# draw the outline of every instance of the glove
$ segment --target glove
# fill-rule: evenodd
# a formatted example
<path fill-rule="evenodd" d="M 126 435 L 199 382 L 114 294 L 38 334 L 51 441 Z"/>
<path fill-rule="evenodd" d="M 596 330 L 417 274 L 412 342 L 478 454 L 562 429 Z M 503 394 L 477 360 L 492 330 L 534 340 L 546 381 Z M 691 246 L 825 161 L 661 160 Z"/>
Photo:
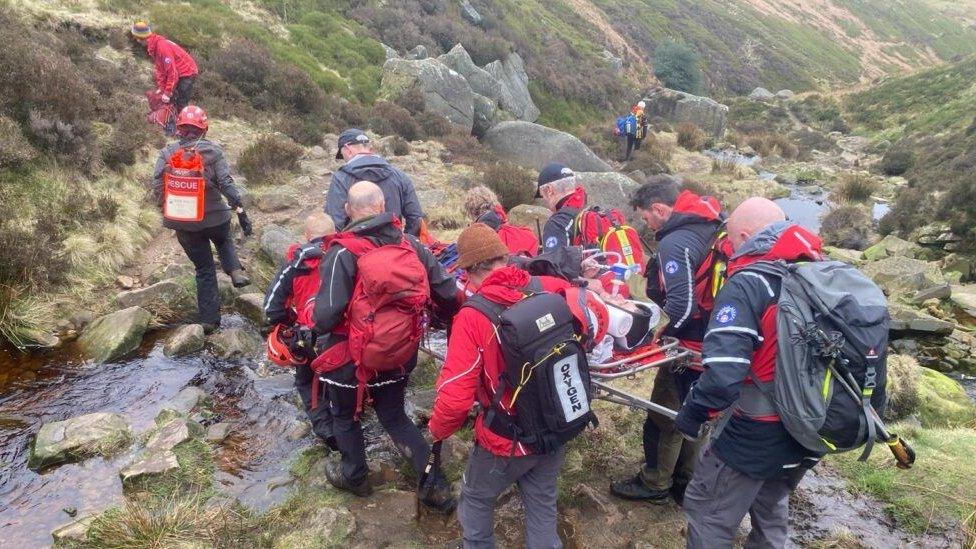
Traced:
<path fill-rule="evenodd" d="M 169 103 L 171 99 L 170 95 L 169 95 L 165 93 L 161 93 L 160 96 L 160 100 L 164 103 Z"/>
<path fill-rule="evenodd" d="M 699 439 L 702 425 L 708 418 L 708 410 L 701 407 L 695 404 L 686 403 L 679 411 L 677 416 L 674 421 L 676 427 L 686 439 L 694 441 Z"/>
<path fill-rule="evenodd" d="M 253 234 L 253 226 L 246 213 L 243 209 L 239 209 L 237 213 L 240 226 L 244 235 L 249 236 Z"/>

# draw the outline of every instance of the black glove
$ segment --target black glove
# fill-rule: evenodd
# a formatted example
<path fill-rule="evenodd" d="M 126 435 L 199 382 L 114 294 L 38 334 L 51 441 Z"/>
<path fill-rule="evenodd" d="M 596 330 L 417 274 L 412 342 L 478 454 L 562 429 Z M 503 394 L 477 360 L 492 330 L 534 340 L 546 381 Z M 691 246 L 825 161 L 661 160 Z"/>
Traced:
<path fill-rule="evenodd" d="M 240 226 L 244 235 L 249 236 L 253 234 L 253 226 L 247 215 L 245 211 L 241 211 L 237 213 Z"/>
<path fill-rule="evenodd" d="M 700 436 L 702 424 L 708 419 L 708 410 L 694 404 L 686 403 L 679 411 L 677 416 L 674 421 L 676 429 L 688 440 L 697 440 Z"/>

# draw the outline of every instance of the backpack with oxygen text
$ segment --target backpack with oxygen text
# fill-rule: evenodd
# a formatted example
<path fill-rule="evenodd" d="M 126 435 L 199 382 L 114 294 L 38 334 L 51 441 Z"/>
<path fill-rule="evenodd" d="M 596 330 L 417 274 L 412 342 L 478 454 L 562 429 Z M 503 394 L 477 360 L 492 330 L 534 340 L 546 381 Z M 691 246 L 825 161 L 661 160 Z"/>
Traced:
<path fill-rule="evenodd" d="M 478 294 L 465 302 L 464 306 L 474 308 L 486 316 L 496 328 L 506 366 L 485 416 L 485 425 L 495 433 L 513 441 L 513 453 L 516 444 L 521 444 L 536 454 L 550 454 L 578 435 L 589 425 L 597 425 L 597 418 L 589 406 L 592 397 L 587 359 L 578 337 L 574 318 L 563 296 L 552 293 L 533 293 L 507 308 Z M 503 398 L 509 388 L 513 392 L 510 399 Z"/>
<path fill-rule="evenodd" d="M 164 218 L 172 221 L 185 222 L 198 222 L 203 220 L 205 213 L 206 182 L 204 171 L 204 162 L 201 153 L 195 149 L 180 147 L 169 158 L 163 173 L 162 205 Z"/>
<path fill-rule="evenodd" d="M 426 269 L 411 244 L 404 238 L 398 244 L 377 245 L 367 239 L 353 235 L 338 235 L 331 243 L 345 248 L 357 258 L 357 272 L 355 284 L 343 323 L 347 339 L 322 352 L 312 363 L 312 368 L 319 374 L 326 373 L 352 362 L 356 365 L 357 391 L 357 415 L 361 412 L 367 383 L 382 373 L 401 371 L 417 350 L 429 320 L 430 288 Z"/>
<path fill-rule="evenodd" d="M 620 262 L 629 267 L 636 266 L 637 272 L 643 272 L 645 262 L 644 253 L 638 233 L 632 226 L 626 224 L 624 216 L 616 209 L 603 209 L 598 206 L 593 206 L 585 209 L 578 214 L 574 222 L 574 235 L 573 244 L 588 249 L 598 249 L 604 252 L 612 252 L 620 255 Z"/>
<path fill-rule="evenodd" d="M 886 298 L 877 285 L 854 267 L 840 261 L 823 261 L 793 264 L 777 261 L 752 264 L 744 270 L 775 276 L 782 280 L 776 315 L 777 349 L 775 376 L 770 383 L 761 383 L 753 379 L 792 437 L 805 447 L 817 453 L 840 453 L 864 447 L 860 460 L 866 460 L 878 435 L 881 414 L 886 401 L 886 354 L 890 321 Z"/>

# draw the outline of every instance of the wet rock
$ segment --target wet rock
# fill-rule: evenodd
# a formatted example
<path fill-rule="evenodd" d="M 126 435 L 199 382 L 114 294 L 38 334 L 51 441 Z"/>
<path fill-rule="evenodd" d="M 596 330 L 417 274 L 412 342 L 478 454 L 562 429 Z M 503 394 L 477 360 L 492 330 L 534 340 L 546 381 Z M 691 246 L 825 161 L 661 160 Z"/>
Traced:
<path fill-rule="evenodd" d="M 42 329 L 26 329 L 19 335 L 25 342 L 24 347 L 39 349 L 53 349 L 61 346 L 61 338 L 49 332 Z M 67 338 L 70 334 L 70 330 L 66 330 L 64 334 Z"/>
<path fill-rule="evenodd" d="M 240 504 L 254 512 L 261 513 L 285 502 L 291 493 L 290 489 L 294 483 L 294 479 L 287 475 L 283 475 L 265 481 L 257 482 L 245 488 L 235 497 Z"/>
<path fill-rule="evenodd" d="M 483 24 L 483 18 L 479 12 L 474 8 L 468 0 L 461 0 L 459 3 L 459 9 L 461 17 L 473 25 L 480 26 Z"/>
<path fill-rule="evenodd" d="M 224 359 L 247 357 L 255 354 L 261 349 L 262 341 L 258 335 L 251 331 L 243 328 L 229 328 L 212 335 L 208 339 L 209 345 L 211 350 L 216 357 Z"/>
<path fill-rule="evenodd" d="M 188 423 L 185 419 L 179 418 L 174 418 L 158 429 L 148 440 L 146 444 L 146 450 L 156 452 L 171 450 L 176 446 L 190 439 L 191 437 L 190 428 Z"/>
<path fill-rule="evenodd" d="M 457 44 L 448 52 L 438 57 L 437 59 L 462 76 L 471 87 L 472 92 L 490 99 L 493 103 L 499 100 L 501 92 L 501 85 L 498 80 L 486 71 L 475 64 L 466 50 L 461 44 Z"/>
<path fill-rule="evenodd" d="M 122 308 L 141 307 L 158 316 L 163 317 L 168 320 L 185 317 L 196 312 L 195 296 L 182 284 L 177 279 L 162 280 L 148 287 L 121 292 L 115 296 L 115 306 Z"/>
<path fill-rule="evenodd" d="M 264 295 L 259 293 L 248 293 L 237 296 L 235 302 L 236 309 L 244 316 L 259 325 L 265 323 L 264 300 Z"/>
<path fill-rule="evenodd" d="M 575 136 L 555 129 L 524 121 L 506 121 L 493 126 L 484 136 L 483 142 L 502 158 L 513 162 L 529 169 L 540 170 L 547 162 L 559 162 L 577 171 L 586 172 L 609 172 L 613 169 L 603 161 Z"/>
<path fill-rule="evenodd" d="M 100 317 L 87 327 L 79 340 L 79 345 L 85 357 L 100 363 L 110 362 L 119 359 L 136 350 L 139 346 L 152 318 L 150 313 L 144 309 L 136 306 L 125 309 Z"/>
<path fill-rule="evenodd" d="M 132 437 L 131 429 L 126 419 L 118 413 L 98 412 L 42 425 L 34 441 L 29 459 L 29 468 L 36 470 L 55 464 L 73 461 L 95 455 L 106 455 L 128 445 Z"/>
<path fill-rule="evenodd" d="M 470 133 L 473 125 L 473 107 L 472 88 L 461 74 L 450 68 L 438 59 L 423 59 L 419 60 L 401 59 L 391 59 L 384 62 L 380 93 L 387 98 L 394 99 L 411 90 L 418 90 L 423 96 L 425 110 L 443 116 L 466 133 Z"/>
<path fill-rule="evenodd" d="M 537 236 L 540 236 L 541 229 L 552 214 L 548 208 L 540 206 L 522 204 L 514 207 L 508 213 L 510 223 L 514 225 L 527 227 L 536 232 Z"/>
<path fill-rule="evenodd" d="M 207 395 L 201 388 L 194 386 L 188 386 L 183 389 L 173 397 L 163 404 L 160 414 L 164 411 L 169 411 L 174 413 L 179 416 L 186 416 L 196 407 L 206 400 Z M 158 415 L 155 423 L 160 424 L 170 421 L 160 421 Z"/>
<path fill-rule="evenodd" d="M 794 97 L 795 93 L 791 90 L 787 89 L 783 89 L 776 92 L 775 97 L 782 100 L 788 100 Z"/>
<path fill-rule="evenodd" d="M 280 373 L 282 374 L 273 375 L 269 377 L 262 377 L 254 382 L 255 389 L 263 395 L 267 395 L 270 398 L 291 393 L 294 389 L 294 375 L 291 373 Z"/>
<path fill-rule="evenodd" d="M 124 486 L 128 486 L 150 478 L 168 473 L 176 470 L 180 467 L 176 454 L 171 450 L 162 450 L 158 451 L 147 451 L 140 454 L 133 463 L 122 469 L 119 474 Z"/>
<path fill-rule="evenodd" d="M 56 529 L 51 533 L 55 543 L 81 542 L 85 540 L 89 529 L 95 518 L 94 516 L 87 516 L 77 519 Z"/>
<path fill-rule="evenodd" d="M 119 275 L 116 279 L 116 285 L 123 289 L 128 290 L 133 288 L 136 282 L 134 278 L 130 276 L 126 275 Z"/>
<path fill-rule="evenodd" d="M 423 60 L 429 58 L 428 51 L 424 45 L 418 45 L 407 52 L 406 57 L 410 60 Z"/>
<path fill-rule="evenodd" d="M 910 296 L 918 292 L 945 285 L 946 281 L 937 264 L 929 263 L 914 259 L 902 257 L 889 257 L 884 259 L 866 264 L 863 268 L 863 272 L 877 283 L 888 296 L 906 295 Z"/>
<path fill-rule="evenodd" d="M 922 334 L 949 335 L 955 328 L 954 324 L 938 318 L 900 303 L 889 303 L 889 312 L 891 316 L 890 330 L 900 332 L 914 332 Z"/>
<path fill-rule="evenodd" d="M 577 172 L 577 182 L 586 190 L 588 205 L 598 205 L 604 208 L 616 208 L 626 217 L 632 219 L 636 214 L 632 209 L 629 203 L 630 197 L 639 184 L 631 178 L 617 172 L 596 173 L 584 172 Z"/>
<path fill-rule="evenodd" d="M 267 224 L 261 234 L 260 243 L 260 249 L 262 253 L 276 265 L 282 265 L 285 261 L 287 249 L 290 245 L 299 241 L 298 235 L 291 230 L 274 224 Z"/>
<path fill-rule="evenodd" d="M 208 427 L 205 436 L 205 441 L 217 444 L 222 442 L 229 435 L 233 425 L 227 422 L 219 422 Z"/>
<path fill-rule="evenodd" d="M 898 256 L 912 258 L 916 258 L 922 251 L 920 247 L 913 243 L 899 238 L 893 235 L 888 235 L 877 243 L 863 251 L 863 259 L 870 261 L 877 261 L 889 257 Z"/>
<path fill-rule="evenodd" d="M 167 338 L 163 348 L 164 355 L 171 357 L 178 357 L 192 354 L 200 350 L 204 347 L 205 339 L 205 334 L 203 326 L 199 324 L 191 324 L 181 326 L 175 329 Z"/>
<path fill-rule="evenodd" d="M 650 118 L 661 117 L 673 124 L 689 122 L 694 124 L 712 136 L 719 137 L 724 135 L 728 111 L 728 107 L 708 97 L 698 96 L 675 90 L 664 88 L 659 88 L 648 93 L 644 99 L 646 104 L 646 113 Z"/>
<path fill-rule="evenodd" d="M 778 174 L 774 177 L 774 181 L 783 185 L 797 185 L 797 179 L 795 174 L 787 173 L 782 174 Z"/>
<path fill-rule="evenodd" d="M 504 61 L 497 60 L 485 65 L 484 70 L 497 80 L 500 86 L 499 106 L 513 115 L 516 119 L 531 122 L 537 120 L 541 112 L 535 104 L 528 90 L 529 79 L 524 67 L 524 61 L 518 53 L 513 52 L 508 55 Z"/>
<path fill-rule="evenodd" d="M 71 315 L 70 321 L 75 330 L 82 330 L 92 323 L 96 316 L 90 311 L 80 311 Z"/>
<path fill-rule="evenodd" d="M 297 419 L 292 421 L 291 426 L 287 429 L 286 438 L 289 442 L 294 442 L 305 438 L 311 431 L 311 427 L 307 421 Z"/>
<path fill-rule="evenodd" d="M 763 101 L 763 102 L 772 100 L 776 97 L 772 92 L 762 87 L 757 87 L 747 96 L 749 100 L 756 101 Z"/>

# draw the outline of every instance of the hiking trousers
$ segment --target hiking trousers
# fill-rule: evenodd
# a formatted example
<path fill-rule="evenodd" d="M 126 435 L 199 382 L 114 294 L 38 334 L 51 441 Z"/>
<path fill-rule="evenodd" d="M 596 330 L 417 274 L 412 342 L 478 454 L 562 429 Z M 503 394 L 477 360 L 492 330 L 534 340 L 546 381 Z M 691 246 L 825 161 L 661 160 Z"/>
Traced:
<path fill-rule="evenodd" d="M 344 478 L 353 484 L 358 484 L 367 478 L 368 472 L 365 441 L 360 420 L 354 419 L 357 402 L 355 367 L 350 364 L 326 375 L 328 381 L 324 382 L 333 418 L 333 431 L 341 456 L 341 468 Z M 370 383 L 369 394 L 373 401 L 372 406 L 382 427 L 389 435 L 397 449 L 412 465 L 418 476 L 424 469 L 431 447 L 406 414 L 404 406 L 408 375 L 397 373 L 391 376 L 379 377 Z M 409 373 L 416 364 L 416 354 L 405 370 Z"/>
<path fill-rule="evenodd" d="M 468 549 L 490 549 L 495 547 L 493 512 L 497 498 L 511 484 L 516 483 L 523 503 L 525 518 L 525 546 L 529 549 L 557 549 L 563 546 L 557 532 L 557 478 L 565 456 L 565 447 L 552 454 L 517 457 L 496 456 L 476 443 L 471 452 L 462 481 L 461 491 L 457 514 L 462 530 L 463 548 Z"/>
<path fill-rule="evenodd" d="M 688 549 L 712 549 L 731 548 L 739 526 L 747 512 L 750 516 L 752 529 L 743 546 L 747 549 L 781 548 L 786 546 L 788 530 L 787 525 L 789 505 L 789 496 L 799 483 L 808 468 L 802 467 L 786 469 L 777 477 L 765 480 L 750 478 L 727 465 L 707 446 L 701 453 L 693 478 L 685 493 L 683 507 L 688 524 L 687 545 Z"/>
<path fill-rule="evenodd" d="M 241 267 L 235 250 L 230 228 L 230 220 L 223 224 L 194 231 L 176 230 L 176 238 L 195 267 L 195 276 L 199 321 L 206 324 L 220 324 L 220 298 L 211 243 L 216 247 L 222 269 L 227 274 Z"/>
<path fill-rule="evenodd" d="M 643 139 L 642 138 L 638 138 L 632 135 L 627 135 L 626 151 L 624 161 L 630 161 L 633 151 L 638 150 Z"/>
<path fill-rule="evenodd" d="M 301 399 L 314 433 L 324 441 L 328 442 L 333 436 L 333 420 L 328 400 L 321 389 L 316 408 L 312 409 L 312 382 L 315 374 L 308 364 L 303 364 L 295 367 L 295 387 Z"/>
<path fill-rule="evenodd" d="M 650 489 L 665 491 L 671 488 L 674 479 L 683 484 L 690 482 L 701 443 L 686 440 L 675 427 L 673 421 L 660 414 L 648 411 L 643 430 L 643 444 L 645 460 L 642 476 L 645 485 Z M 687 368 L 677 372 L 673 371 L 669 368 L 661 368 L 658 372 L 653 385 L 651 401 L 675 410 L 680 408 L 692 385 L 700 375 L 699 371 Z"/>

